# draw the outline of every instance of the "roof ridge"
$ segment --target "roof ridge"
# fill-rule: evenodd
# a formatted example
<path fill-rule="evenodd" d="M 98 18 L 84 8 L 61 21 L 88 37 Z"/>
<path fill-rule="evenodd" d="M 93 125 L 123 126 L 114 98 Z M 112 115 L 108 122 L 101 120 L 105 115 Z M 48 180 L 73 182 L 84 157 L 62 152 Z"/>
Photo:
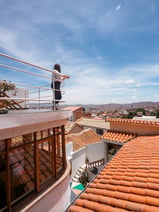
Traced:
<path fill-rule="evenodd" d="M 115 118 L 106 118 L 105 121 L 108 122 L 114 122 L 127 123 L 134 124 L 138 124 L 149 125 L 147 126 L 151 125 L 159 127 L 159 121 L 155 121 L 143 120 L 139 120 L 129 119 Z"/>

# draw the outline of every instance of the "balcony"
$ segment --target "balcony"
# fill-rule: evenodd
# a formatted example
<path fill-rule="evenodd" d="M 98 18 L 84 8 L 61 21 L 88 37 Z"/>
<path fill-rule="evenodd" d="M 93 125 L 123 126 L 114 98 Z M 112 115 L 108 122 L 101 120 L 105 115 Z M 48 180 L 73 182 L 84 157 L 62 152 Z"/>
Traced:
<path fill-rule="evenodd" d="M 0 207 L 0 211 L 35 211 L 39 210 L 52 211 L 58 211 L 59 208 L 63 210 L 69 203 L 69 194 L 70 190 L 69 183 L 70 166 L 66 159 L 65 140 L 65 123 L 67 119 L 71 114 L 71 112 L 66 110 L 54 110 L 51 108 L 42 109 L 42 102 L 45 100 L 48 104 L 55 100 L 53 97 L 39 96 L 39 98 L 31 97 L 31 94 L 21 97 L 7 94 L 7 97 L 0 97 L 1 104 L 5 101 L 9 102 L 8 114 L 0 114 L 0 192 L 1 196 Z M 27 106 L 27 108 L 14 108 L 18 102 L 19 105 Z M 36 109 L 31 109 L 30 105 L 36 102 Z"/>

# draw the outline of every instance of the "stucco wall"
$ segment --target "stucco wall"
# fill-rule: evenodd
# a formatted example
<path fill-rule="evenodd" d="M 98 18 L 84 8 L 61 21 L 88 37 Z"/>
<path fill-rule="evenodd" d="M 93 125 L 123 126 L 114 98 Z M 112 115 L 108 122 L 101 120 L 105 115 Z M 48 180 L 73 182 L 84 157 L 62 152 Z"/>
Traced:
<path fill-rule="evenodd" d="M 102 141 L 98 143 L 94 143 L 86 146 L 86 155 L 89 161 L 89 162 L 93 162 L 101 159 L 104 158 L 106 159 L 106 148 L 105 144 L 106 146 L 105 142 L 102 142 Z"/>
<path fill-rule="evenodd" d="M 74 122 L 82 117 L 82 108 L 79 108 L 79 109 L 73 112 L 73 120 Z"/>
<path fill-rule="evenodd" d="M 106 150 L 107 146 L 105 143 L 106 142 L 101 141 L 101 142 L 90 144 L 73 153 L 72 156 L 71 162 L 72 164 L 72 177 L 74 176 L 77 170 L 78 170 L 80 166 L 84 165 L 86 158 L 88 158 L 89 162 L 92 162 L 105 158 L 105 162 L 106 161 L 107 155 L 106 156 L 107 152 Z"/>
<path fill-rule="evenodd" d="M 76 172 L 79 168 L 79 167 L 85 163 L 86 155 L 85 147 L 81 148 L 81 149 L 77 151 L 72 154 L 72 161 L 71 159 L 72 167 L 72 176 L 74 176 Z"/>
<path fill-rule="evenodd" d="M 66 156 L 69 161 L 72 157 L 73 148 L 73 144 L 74 143 L 70 142 L 66 144 Z"/>

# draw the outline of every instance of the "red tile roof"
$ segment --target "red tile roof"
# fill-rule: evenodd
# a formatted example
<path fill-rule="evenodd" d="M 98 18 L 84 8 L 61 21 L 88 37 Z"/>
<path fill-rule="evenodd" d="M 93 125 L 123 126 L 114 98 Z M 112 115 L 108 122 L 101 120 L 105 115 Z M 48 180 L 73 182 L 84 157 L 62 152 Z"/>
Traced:
<path fill-rule="evenodd" d="M 154 126 L 159 127 L 159 121 L 154 121 L 140 120 L 127 119 L 117 118 L 106 118 L 105 121 L 108 122 L 113 122 L 126 123 L 137 124 L 141 125 Z"/>
<path fill-rule="evenodd" d="M 102 137 L 102 139 L 113 141 L 121 143 L 124 143 L 131 140 L 132 139 L 137 136 L 137 134 L 125 132 L 120 131 L 108 130 L 107 133 L 106 131 Z"/>
<path fill-rule="evenodd" d="M 94 117 L 93 118 L 93 119 L 98 120 L 103 120 L 103 118 L 96 116 Z"/>
<path fill-rule="evenodd" d="M 77 134 L 71 134 L 67 135 L 67 143 L 72 142 L 73 142 L 73 151 L 75 151 L 87 145 L 92 143 L 99 142 L 100 140 L 100 136 L 95 133 L 92 129 L 87 129 L 85 130 L 84 130 Z"/>
<path fill-rule="evenodd" d="M 70 132 L 74 133 L 78 133 L 83 130 L 83 127 L 78 124 L 75 122 L 70 121 L 66 121 L 65 125 L 65 129 L 66 133 L 72 133 Z"/>
<path fill-rule="evenodd" d="M 81 195 L 69 209 L 70 212 L 87 211 L 95 211 L 102 212 L 106 211 L 113 212 L 121 211 L 152 212 L 159 212 L 159 136 L 142 136 L 136 138 L 129 142 L 124 145 L 121 149 L 109 163 L 104 168 L 93 182 L 89 184 L 88 188 Z"/>
<path fill-rule="evenodd" d="M 34 171 L 33 166 L 34 162 L 33 151 L 31 147 L 26 147 L 23 149 L 17 149 L 11 152 L 10 155 L 10 164 L 14 173 L 15 176 L 20 182 L 22 184 L 25 191 L 29 191 L 33 189 L 34 189 Z M 52 174 L 51 169 L 52 171 L 52 166 L 51 162 L 50 157 L 47 151 L 40 149 L 39 150 L 39 156 L 40 154 L 39 161 L 40 174 L 39 172 L 40 179 L 40 183 L 41 182 L 45 181 L 49 176 L 50 178 Z M 57 169 L 62 166 L 62 157 L 61 159 L 58 155 L 57 162 Z"/>

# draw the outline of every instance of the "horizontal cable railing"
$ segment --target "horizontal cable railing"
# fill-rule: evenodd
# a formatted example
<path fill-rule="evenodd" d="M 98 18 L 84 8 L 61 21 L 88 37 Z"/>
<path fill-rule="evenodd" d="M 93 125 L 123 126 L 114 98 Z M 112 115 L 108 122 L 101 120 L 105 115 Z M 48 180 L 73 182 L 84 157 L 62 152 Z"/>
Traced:
<path fill-rule="evenodd" d="M 37 108 L 39 109 L 44 108 L 48 108 L 48 109 L 52 108 L 53 104 L 53 103 L 57 102 L 61 103 L 66 101 L 55 99 L 55 91 L 57 91 L 61 92 L 62 96 L 66 93 L 62 90 L 58 90 L 53 88 L 51 88 L 51 81 L 55 80 L 52 76 L 54 70 L 50 70 L 31 63 L 24 61 L 8 55 L 1 53 L 0 54 L 1 57 L 5 58 L 5 64 L 3 63 L 0 64 L 0 72 L 5 70 L 9 70 L 8 75 L 10 76 L 9 80 L 7 75 L 7 80 L 5 79 L 0 78 L 0 82 L 5 81 L 9 81 L 14 84 L 16 88 L 11 91 L 6 91 L 5 95 L 1 93 L 0 94 L 0 105 L 7 102 L 7 105 L 11 104 L 10 103 L 14 104 L 19 104 L 23 107 L 19 107 L 24 109 L 28 108 Z M 61 80 L 57 79 L 55 79 L 61 83 L 61 87 L 65 86 L 61 77 Z M 17 75 L 18 82 L 14 82 L 14 80 L 11 80 L 16 78 L 14 73 L 15 71 Z M 43 83 L 46 85 L 42 85 L 38 86 L 37 84 L 38 82 Z M 53 108 L 54 110 L 55 108 L 55 104 Z M 10 64 L 14 64 L 15 65 L 10 65 Z M 3 76 L 3 74 L 0 75 Z M 15 106 L 14 109 L 16 108 Z"/>

